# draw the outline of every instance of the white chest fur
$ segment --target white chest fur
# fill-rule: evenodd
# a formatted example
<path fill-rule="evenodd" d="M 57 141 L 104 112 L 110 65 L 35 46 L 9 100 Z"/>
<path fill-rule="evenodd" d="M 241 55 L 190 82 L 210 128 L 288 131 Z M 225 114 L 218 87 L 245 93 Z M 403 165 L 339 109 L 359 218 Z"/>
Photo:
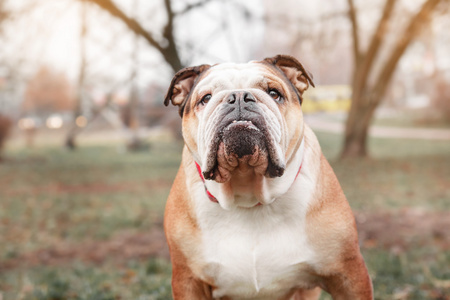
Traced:
<path fill-rule="evenodd" d="M 214 279 L 216 288 L 213 293 L 213 297 L 229 296 L 235 299 L 275 299 L 296 286 L 300 287 L 309 280 L 305 270 L 314 258 L 314 253 L 308 243 L 305 227 L 305 218 L 308 205 L 311 199 L 312 187 L 311 181 L 305 180 L 300 185 L 297 181 L 284 196 L 270 205 L 256 207 L 248 209 L 239 208 L 228 211 L 224 210 L 216 203 L 209 202 L 197 205 L 197 211 L 202 232 L 201 261 L 201 277 Z"/>

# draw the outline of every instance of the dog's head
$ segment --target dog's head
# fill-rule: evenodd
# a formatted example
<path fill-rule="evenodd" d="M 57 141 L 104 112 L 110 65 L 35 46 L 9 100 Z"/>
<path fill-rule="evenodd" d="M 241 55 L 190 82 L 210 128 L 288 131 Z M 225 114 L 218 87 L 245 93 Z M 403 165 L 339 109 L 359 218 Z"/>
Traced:
<path fill-rule="evenodd" d="M 279 55 L 274 57 L 245 64 L 234 64 L 202 65 L 183 69 L 175 75 L 165 98 L 165 104 L 178 105 L 183 125 L 183 134 L 186 144 L 203 171 L 204 177 L 222 183 L 228 182 L 236 171 L 252 169 L 255 174 L 260 174 L 270 178 L 282 176 L 291 157 L 297 151 L 303 137 L 303 119 L 301 109 L 302 95 L 309 85 L 313 85 L 312 78 L 299 61 L 290 56 Z"/>

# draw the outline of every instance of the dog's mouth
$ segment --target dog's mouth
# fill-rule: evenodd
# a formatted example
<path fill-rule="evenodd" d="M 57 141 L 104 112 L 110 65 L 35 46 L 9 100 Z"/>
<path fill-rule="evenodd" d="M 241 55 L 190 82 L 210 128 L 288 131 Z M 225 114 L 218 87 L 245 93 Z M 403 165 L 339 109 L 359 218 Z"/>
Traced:
<path fill-rule="evenodd" d="M 234 121 L 225 128 L 223 132 L 223 139 L 222 141 L 224 153 L 230 160 L 234 158 L 241 159 L 245 157 L 252 156 L 261 152 L 266 153 L 265 148 L 266 150 L 265 139 L 263 134 L 251 121 L 245 120 Z"/>
<path fill-rule="evenodd" d="M 259 174 L 270 177 L 278 177 L 283 175 L 285 167 L 282 159 L 280 159 L 275 143 L 264 121 L 263 116 L 244 120 L 229 120 L 222 126 L 218 126 L 212 143 L 208 152 L 207 165 L 203 173 L 205 178 L 214 180 L 221 183 L 227 182 L 231 178 L 231 174 L 235 169 L 247 170 L 252 167 L 255 174 Z"/>

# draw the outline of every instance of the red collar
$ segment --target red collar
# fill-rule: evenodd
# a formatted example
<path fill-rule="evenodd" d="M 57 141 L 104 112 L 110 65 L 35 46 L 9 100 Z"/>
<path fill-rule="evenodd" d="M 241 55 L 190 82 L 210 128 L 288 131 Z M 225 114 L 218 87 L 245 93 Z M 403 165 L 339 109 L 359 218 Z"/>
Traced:
<path fill-rule="evenodd" d="M 205 191 L 210 201 L 217 203 L 219 203 L 218 202 L 217 198 L 212 195 L 208 190 L 206 186 L 204 177 L 202 173 L 201 168 L 198 163 L 194 161 L 198 172 L 200 177 L 202 180 L 204 185 Z M 301 169 L 302 169 L 303 161 L 302 162 L 297 173 L 295 178 L 293 182 L 295 182 L 300 173 Z M 257 204 L 260 205 L 261 203 Z"/>
<path fill-rule="evenodd" d="M 198 163 L 194 161 L 198 172 L 204 184 L 205 191 L 209 199 L 213 202 L 218 203 L 218 201 L 208 190 L 206 186 L 204 177 L 202 173 L 201 168 Z"/>

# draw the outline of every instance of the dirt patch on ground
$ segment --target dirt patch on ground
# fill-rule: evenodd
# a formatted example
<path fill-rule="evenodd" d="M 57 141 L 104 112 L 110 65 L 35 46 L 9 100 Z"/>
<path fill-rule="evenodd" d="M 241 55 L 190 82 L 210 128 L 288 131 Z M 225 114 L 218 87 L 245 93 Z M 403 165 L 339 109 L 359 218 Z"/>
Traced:
<path fill-rule="evenodd" d="M 167 245 L 162 227 L 162 224 L 155 224 L 149 232 L 122 232 L 117 234 L 110 239 L 106 240 L 89 240 L 78 244 L 62 242 L 55 246 L 30 252 L 8 260 L 0 262 L 0 272 L 20 267 L 33 267 L 43 265 L 51 265 L 49 266 L 61 265 L 76 260 L 89 263 L 100 264 L 108 260 L 117 263 L 125 262 L 131 259 L 147 259 L 153 257 L 157 257 L 169 259 L 169 254 Z"/>
<path fill-rule="evenodd" d="M 171 181 L 163 180 L 148 180 L 150 181 L 138 182 L 130 182 L 111 184 L 102 183 L 73 185 L 69 185 L 61 183 L 56 183 L 32 188 L 12 189 L 1 192 L 6 196 L 15 196 L 25 194 L 37 195 L 40 194 L 72 194 L 76 193 L 81 194 L 103 194 L 121 192 L 127 192 L 144 188 L 149 189 L 153 189 L 157 188 L 162 189 L 166 189 L 170 187 L 172 183 Z"/>
<path fill-rule="evenodd" d="M 169 258 L 168 248 L 164 236 L 162 223 L 160 222 L 153 226 L 149 232 L 122 232 L 117 234 L 110 239 L 102 241 L 96 240 L 85 241 L 77 244 L 63 242 L 51 247 L 23 254 L 15 258 L 0 262 L 0 271 L 7 270 L 23 266 L 30 267 L 42 265 L 61 265 L 76 260 L 92 263 L 100 264 L 107 260 L 112 260 L 118 263 L 133 259 L 146 259 L 153 257 Z M 369 213 L 355 213 L 361 245 L 365 248 L 382 248 L 394 251 L 405 251 L 410 247 L 424 247 L 428 246 L 437 247 L 443 250 L 450 250 L 450 212 L 427 212 L 419 210 L 404 210 L 395 213 L 390 212 L 367 214 Z"/>
<path fill-rule="evenodd" d="M 443 250 L 450 250 L 450 212 L 428 212 L 417 209 L 406 209 L 396 212 L 387 212 L 371 214 L 367 213 L 355 213 L 359 236 L 362 247 L 371 248 L 383 248 L 395 251 L 405 251 L 410 247 L 427 247 L 425 246 L 437 247 Z"/>

